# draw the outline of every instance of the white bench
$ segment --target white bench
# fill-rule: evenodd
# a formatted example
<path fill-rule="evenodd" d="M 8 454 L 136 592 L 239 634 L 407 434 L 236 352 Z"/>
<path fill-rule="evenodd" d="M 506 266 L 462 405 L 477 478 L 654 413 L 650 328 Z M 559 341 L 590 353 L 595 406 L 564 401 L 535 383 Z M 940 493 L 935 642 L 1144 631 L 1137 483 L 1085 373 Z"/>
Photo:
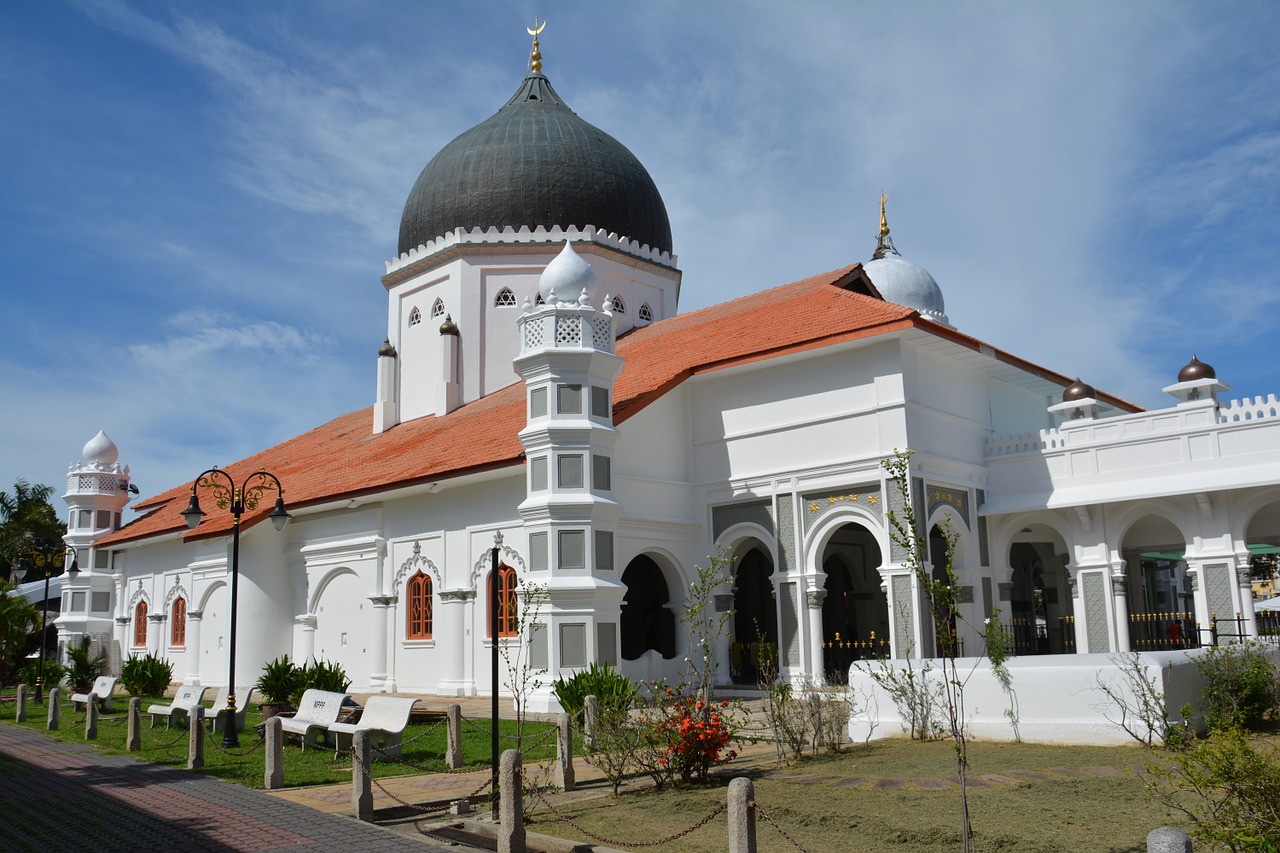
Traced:
<path fill-rule="evenodd" d="M 347 694 L 309 689 L 304 692 L 300 701 L 298 711 L 291 717 L 282 717 L 282 731 L 298 735 L 302 738 L 302 744 L 304 751 L 307 744 L 318 745 L 320 735 L 327 734 L 329 726 L 336 723 L 344 701 L 348 698 Z"/>
<path fill-rule="evenodd" d="M 70 698 L 73 705 L 86 704 L 91 700 L 95 701 L 103 711 L 113 711 L 112 696 L 119 678 L 108 676 L 99 676 L 88 693 L 73 693 Z"/>
<path fill-rule="evenodd" d="M 380 751 L 388 757 L 400 757 L 403 734 L 416 699 L 412 697 L 401 697 L 374 695 L 367 700 L 359 721 L 353 724 L 336 722 L 329 725 L 327 730 L 334 736 L 335 752 L 350 749 L 356 732 L 366 731 L 372 734 Z"/>
<path fill-rule="evenodd" d="M 172 727 L 175 715 L 180 720 L 184 718 L 189 719 L 195 706 L 201 704 L 207 688 L 187 685 L 182 685 L 177 692 L 170 705 L 149 705 L 146 713 L 151 717 L 151 727 L 155 728 L 158 724 L 161 717 L 165 718 L 166 728 Z"/>
<path fill-rule="evenodd" d="M 226 716 L 226 710 L 228 699 L 228 688 L 225 686 L 220 688 L 213 703 L 209 721 L 214 733 L 221 733 Z M 236 692 L 237 699 L 236 720 L 237 731 L 243 731 L 246 724 L 246 709 L 251 706 L 256 687 L 247 688 L 238 688 Z"/>

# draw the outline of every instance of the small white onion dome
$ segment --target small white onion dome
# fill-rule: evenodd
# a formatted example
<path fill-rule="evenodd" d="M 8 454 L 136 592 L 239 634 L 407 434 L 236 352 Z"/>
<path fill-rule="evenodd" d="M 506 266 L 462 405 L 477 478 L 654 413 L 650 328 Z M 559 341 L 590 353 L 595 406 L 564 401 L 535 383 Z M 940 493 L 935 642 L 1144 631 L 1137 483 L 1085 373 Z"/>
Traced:
<path fill-rule="evenodd" d="M 108 468 L 116 463 L 119 457 L 118 446 L 101 430 L 86 443 L 82 450 L 82 460 L 87 466 L 102 468 Z"/>
<path fill-rule="evenodd" d="M 589 294 L 595 287 L 596 277 L 589 263 L 576 253 L 570 242 L 566 240 L 564 248 L 545 268 L 539 279 L 539 291 L 545 303 L 549 305 L 578 301 L 579 295 L 585 292 Z"/>
<path fill-rule="evenodd" d="M 869 278 L 886 301 L 916 310 L 924 317 L 947 326 L 951 325 L 945 311 L 945 302 L 940 288 L 931 274 L 921 267 L 901 257 L 891 239 L 885 211 L 887 196 L 882 195 L 879 237 L 873 259 L 863 265 Z"/>

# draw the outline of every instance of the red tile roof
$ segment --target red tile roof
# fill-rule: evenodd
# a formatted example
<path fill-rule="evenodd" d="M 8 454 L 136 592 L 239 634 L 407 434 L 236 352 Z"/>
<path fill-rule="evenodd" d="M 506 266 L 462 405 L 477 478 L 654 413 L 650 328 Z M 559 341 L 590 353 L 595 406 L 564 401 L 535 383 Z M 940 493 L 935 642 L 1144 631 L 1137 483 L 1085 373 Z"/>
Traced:
<path fill-rule="evenodd" d="M 926 328 L 976 350 L 985 344 L 922 319 L 914 310 L 878 300 L 858 264 L 676 317 L 634 331 L 618 340 L 617 352 L 626 362 L 614 389 L 615 421 L 620 424 L 693 374 L 912 327 Z M 355 411 L 227 467 L 237 483 L 256 470 L 269 470 L 283 481 L 287 506 L 297 508 L 412 486 L 521 463 L 523 450 L 517 435 L 526 423 L 523 385 L 518 382 L 441 417 L 426 416 L 403 423 L 383 433 L 372 434 L 372 408 Z M 188 533 L 181 513 L 189 499 L 190 483 L 135 504 L 142 516 L 97 543 L 109 546 L 182 531 L 190 539 L 227 535 L 231 527 L 229 512 L 210 512 L 198 529 Z M 996 356 L 1067 386 L 1071 380 L 995 350 Z M 242 522 L 246 528 L 267 516 L 274 501 L 268 500 Z"/>

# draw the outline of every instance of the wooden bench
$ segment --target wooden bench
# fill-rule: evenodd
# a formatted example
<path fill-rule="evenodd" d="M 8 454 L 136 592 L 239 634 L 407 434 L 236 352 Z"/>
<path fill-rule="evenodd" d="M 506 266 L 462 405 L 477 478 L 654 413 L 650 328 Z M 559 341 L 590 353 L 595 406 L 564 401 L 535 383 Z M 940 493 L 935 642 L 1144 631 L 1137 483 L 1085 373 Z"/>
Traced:
<path fill-rule="evenodd" d="M 74 693 L 69 697 L 74 706 L 83 703 L 87 704 L 91 700 L 96 702 L 102 711 L 113 711 L 112 698 L 115 687 L 119 679 L 111 676 L 99 676 L 88 693 Z"/>
<path fill-rule="evenodd" d="M 184 718 L 189 719 L 193 709 L 202 702 L 207 688 L 195 686 L 182 685 L 177 692 L 170 705 L 150 705 L 146 712 L 151 717 L 151 727 L 155 728 L 163 716 L 167 728 L 172 727 L 175 716 L 180 720 Z"/>
<path fill-rule="evenodd" d="M 400 758 L 403 734 L 417 698 L 374 695 L 367 700 L 359 721 L 353 724 L 336 722 L 329 725 L 327 730 L 333 735 L 335 751 L 350 750 L 356 731 L 366 731 L 372 734 L 380 751 L 388 757 Z"/>
<path fill-rule="evenodd" d="M 221 733 L 226 716 L 226 710 L 228 699 L 228 688 L 225 686 L 219 689 L 208 716 L 210 725 L 214 733 Z M 247 708 L 251 706 L 256 687 L 248 688 L 238 688 L 236 692 L 237 699 L 236 720 L 237 732 L 245 729 Z"/>
<path fill-rule="evenodd" d="M 304 751 L 309 742 L 313 746 L 318 745 L 320 736 L 327 734 L 329 726 L 336 723 L 344 701 L 348 698 L 348 694 L 307 689 L 301 698 L 297 712 L 291 717 L 282 717 L 282 730 L 287 733 L 300 735 Z"/>

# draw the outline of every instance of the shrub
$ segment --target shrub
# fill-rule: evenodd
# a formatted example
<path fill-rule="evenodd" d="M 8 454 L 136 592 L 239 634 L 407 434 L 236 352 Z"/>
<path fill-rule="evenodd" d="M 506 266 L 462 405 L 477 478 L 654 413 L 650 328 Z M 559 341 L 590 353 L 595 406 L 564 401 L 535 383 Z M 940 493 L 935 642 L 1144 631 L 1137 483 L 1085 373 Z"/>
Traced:
<path fill-rule="evenodd" d="M 88 692 L 92 687 L 95 680 L 104 673 L 106 665 L 105 655 L 100 651 L 94 650 L 90 637 L 82 635 L 78 644 L 68 646 L 66 653 L 69 664 L 67 677 L 72 687 L 79 692 Z"/>
<path fill-rule="evenodd" d="M 172 680 L 173 672 L 173 663 L 149 653 L 144 657 L 128 657 L 122 665 L 120 683 L 131 696 L 162 696 Z"/>
<path fill-rule="evenodd" d="M 340 663 L 314 659 L 299 669 L 299 682 L 290 696 L 290 701 L 297 704 L 306 689 L 314 689 L 345 694 L 351 683 Z"/>
<path fill-rule="evenodd" d="M 667 687 L 655 690 L 651 705 L 644 709 L 638 720 L 650 754 L 654 756 L 650 773 L 660 783 L 662 775 L 685 782 L 705 782 L 712 767 L 724 764 L 736 757 L 736 750 L 728 747 L 737 739 L 737 732 L 741 728 L 739 707 L 725 700 L 719 702 L 705 701 L 682 687 L 678 689 Z"/>
<path fill-rule="evenodd" d="M 59 661 L 47 658 L 44 664 L 44 672 L 43 687 L 46 691 L 59 685 L 67 675 L 66 669 Z M 29 689 L 34 689 L 40 672 L 40 665 L 38 661 L 33 661 L 22 666 L 17 673 L 19 682 L 27 685 Z"/>
<path fill-rule="evenodd" d="M 1255 641 L 1208 647 L 1195 661 L 1198 671 L 1206 681 L 1202 696 L 1202 709 L 1209 729 L 1257 728 L 1268 713 L 1280 705 L 1280 676 L 1267 651 L 1267 647 Z"/>
<path fill-rule="evenodd" d="M 302 669 L 292 662 L 287 654 L 279 657 L 265 664 L 255 686 L 261 697 L 263 704 L 281 706 L 289 704 L 294 694 L 301 696 Z"/>
<path fill-rule="evenodd" d="M 1251 743 L 1238 729 L 1213 731 L 1205 740 L 1191 743 L 1187 749 L 1176 752 L 1174 766 L 1161 765 L 1152 767 L 1147 778 L 1148 787 L 1165 806 L 1188 817 L 1195 827 L 1194 834 L 1202 841 L 1239 853 L 1275 853 L 1280 835 L 1280 750 L 1260 740 Z"/>
<path fill-rule="evenodd" d="M 579 671 L 568 678 L 557 678 L 552 687 L 552 692 L 564 711 L 582 722 L 586 695 L 596 696 L 601 712 L 615 709 L 625 711 L 632 707 L 638 695 L 638 688 L 634 683 L 608 665 L 598 665 L 593 662 L 588 669 Z"/>

